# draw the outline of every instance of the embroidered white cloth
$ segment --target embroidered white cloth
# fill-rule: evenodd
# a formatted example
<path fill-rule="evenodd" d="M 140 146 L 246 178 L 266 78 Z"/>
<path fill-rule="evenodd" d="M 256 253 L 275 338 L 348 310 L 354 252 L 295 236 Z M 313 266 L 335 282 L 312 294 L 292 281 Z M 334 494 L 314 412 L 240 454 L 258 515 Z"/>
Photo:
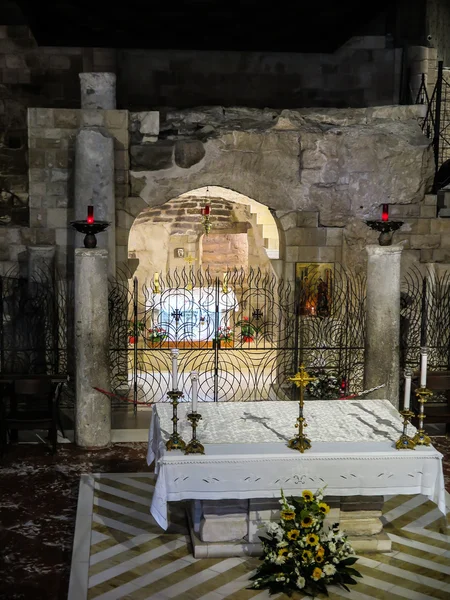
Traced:
<path fill-rule="evenodd" d="M 203 417 L 196 435 L 205 446 L 205 455 L 186 455 L 180 451 L 166 451 L 165 444 L 172 429 L 172 407 L 168 404 L 154 405 L 149 435 L 148 464 L 156 460 L 155 471 L 158 475 L 150 512 L 162 528 L 167 529 L 167 502 L 189 499 L 238 499 L 279 497 L 281 488 L 289 495 L 298 495 L 304 489 L 317 489 L 327 485 L 326 493 L 331 496 L 356 495 L 424 494 L 434 501 L 445 515 L 445 493 L 441 454 L 432 447 L 417 448 L 412 451 L 397 451 L 394 445 L 402 430 L 401 417 L 387 400 L 360 400 L 356 401 L 308 401 L 304 408 L 308 425 L 307 432 L 313 447 L 303 454 L 288 448 L 285 442 L 295 435 L 294 423 L 298 414 L 298 404 L 293 402 L 201 403 L 199 407 Z M 191 428 L 185 417 L 191 406 L 186 403 L 178 406 L 179 432 L 186 442 L 191 438 Z"/>

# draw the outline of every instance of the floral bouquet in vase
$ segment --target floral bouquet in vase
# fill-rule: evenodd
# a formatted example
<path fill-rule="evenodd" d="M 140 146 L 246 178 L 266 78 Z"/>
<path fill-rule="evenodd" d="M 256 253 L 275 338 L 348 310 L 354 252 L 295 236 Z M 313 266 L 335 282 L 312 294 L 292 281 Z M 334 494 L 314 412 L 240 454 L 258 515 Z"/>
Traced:
<path fill-rule="evenodd" d="M 222 341 L 229 342 L 233 340 L 234 335 L 233 331 L 230 327 L 226 326 L 222 326 L 218 328 L 216 335 L 214 339 L 217 341 Z"/>
<path fill-rule="evenodd" d="M 248 317 L 243 317 L 243 319 L 236 324 L 241 327 L 241 335 L 243 342 L 253 342 L 256 332 L 256 327 L 250 323 Z"/>
<path fill-rule="evenodd" d="M 154 326 L 148 330 L 147 339 L 148 342 L 152 344 L 158 344 L 162 342 L 167 338 L 167 334 L 166 330 L 158 326 Z"/>
<path fill-rule="evenodd" d="M 360 573 L 351 566 L 357 561 L 354 552 L 345 535 L 336 524 L 326 531 L 323 527 L 323 521 L 330 508 L 323 500 L 323 493 L 320 489 L 316 494 L 305 490 L 300 497 L 287 500 L 282 491 L 280 523 L 273 522 L 268 524 L 266 537 L 260 537 L 263 547 L 262 563 L 252 577 L 253 583 L 251 587 L 255 589 L 267 589 L 270 594 L 284 593 L 290 596 L 295 592 L 314 597 L 320 593 L 328 595 L 327 585 L 338 585 L 349 591 L 347 586 L 356 584 L 355 577 L 361 577 Z"/>

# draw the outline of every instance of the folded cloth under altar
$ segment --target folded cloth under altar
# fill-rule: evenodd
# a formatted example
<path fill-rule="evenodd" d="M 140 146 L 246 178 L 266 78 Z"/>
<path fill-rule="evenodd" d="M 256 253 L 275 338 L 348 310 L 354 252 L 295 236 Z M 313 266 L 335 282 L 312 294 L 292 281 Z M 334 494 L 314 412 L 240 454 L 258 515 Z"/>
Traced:
<path fill-rule="evenodd" d="M 173 501 L 272 498 L 279 498 L 281 487 L 287 495 L 299 495 L 303 489 L 317 489 L 326 486 L 326 494 L 332 496 L 362 496 L 408 494 L 423 494 L 438 505 L 445 515 L 445 493 L 441 454 L 432 447 L 418 447 L 414 450 L 396 450 L 395 443 L 402 432 L 402 422 L 399 414 L 387 400 L 308 401 L 305 406 L 305 416 L 308 424 L 307 433 L 313 447 L 303 454 L 287 448 L 287 442 L 296 432 L 294 425 L 299 412 L 296 402 L 201 403 L 199 407 L 202 417 L 197 430 L 197 437 L 205 447 L 205 455 L 186 455 L 180 451 L 166 451 L 165 444 L 172 431 L 172 406 L 168 404 L 154 404 L 149 436 L 147 460 L 149 466 L 155 459 L 155 471 L 158 476 L 151 506 L 151 514 L 162 528 L 168 528 L 167 503 Z M 190 402 L 178 405 L 178 431 L 186 442 L 191 439 L 191 427 L 185 416 L 191 409 Z M 416 430 L 411 426 L 407 433 L 412 436 Z"/>

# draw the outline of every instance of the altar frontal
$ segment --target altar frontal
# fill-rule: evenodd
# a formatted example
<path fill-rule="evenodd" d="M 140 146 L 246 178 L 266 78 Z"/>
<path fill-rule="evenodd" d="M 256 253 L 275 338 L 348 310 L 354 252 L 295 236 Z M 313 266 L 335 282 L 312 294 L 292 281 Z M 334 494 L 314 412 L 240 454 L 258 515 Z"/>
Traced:
<path fill-rule="evenodd" d="M 198 421 L 196 435 L 204 447 L 204 454 L 186 454 L 180 450 L 168 451 L 166 445 L 173 431 L 173 406 L 169 404 L 154 405 L 149 438 L 147 464 L 154 462 L 158 477 L 151 507 L 151 514 L 162 528 L 168 528 L 167 502 L 191 500 L 189 515 L 195 556 L 224 556 L 261 553 L 259 537 L 263 523 L 278 518 L 280 489 L 287 495 L 298 496 L 303 490 L 324 488 L 332 510 L 328 520 L 340 523 L 350 536 L 356 551 L 390 551 L 390 542 L 382 532 L 381 513 L 383 496 L 397 494 L 424 494 L 438 505 L 445 515 L 445 494 L 441 454 L 431 446 L 418 446 L 412 451 L 398 451 L 395 446 L 404 429 L 400 415 L 387 400 L 307 401 L 308 438 L 312 445 L 304 454 L 287 446 L 296 431 L 294 425 L 298 416 L 298 406 L 296 402 L 270 401 L 238 403 L 201 403 L 202 419 Z M 193 411 L 190 403 L 181 402 L 177 407 L 178 436 L 189 442 L 192 429 L 187 417 Z M 408 424 L 407 433 L 412 438 L 416 429 Z"/>

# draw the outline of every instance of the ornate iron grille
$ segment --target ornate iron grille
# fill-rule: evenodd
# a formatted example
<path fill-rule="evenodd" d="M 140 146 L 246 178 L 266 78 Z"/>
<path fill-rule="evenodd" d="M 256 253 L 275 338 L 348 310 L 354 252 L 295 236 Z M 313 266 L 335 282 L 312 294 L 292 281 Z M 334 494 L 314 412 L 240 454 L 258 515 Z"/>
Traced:
<path fill-rule="evenodd" d="M 126 407 L 125 397 L 136 405 L 166 401 L 171 382 L 171 348 L 179 348 L 179 385 L 186 397 L 190 396 L 189 371 L 199 371 L 199 399 L 218 401 L 255 401 L 269 399 L 293 399 L 298 391 L 288 380 L 302 361 L 307 367 L 335 373 L 345 378 L 352 391 L 362 390 L 365 317 L 365 278 L 352 277 L 341 268 L 337 268 L 330 284 L 328 310 L 318 315 L 306 314 L 302 307 L 308 294 L 312 302 L 312 288 L 286 282 L 258 269 L 247 272 L 240 270 L 228 271 L 225 281 L 211 276 L 209 271 L 176 271 L 159 276 L 142 285 L 123 274 L 110 283 L 109 305 L 110 317 L 110 358 L 113 390 L 119 398 L 112 403 L 116 407 Z"/>
<path fill-rule="evenodd" d="M 450 366 L 450 274 L 447 270 L 441 274 L 429 270 L 422 272 L 416 268 L 412 268 L 405 276 L 402 282 L 401 313 L 401 344 L 400 362 L 402 369 L 407 366 L 417 371 L 420 365 L 420 346 L 428 346 L 428 367 L 433 370 L 448 370 Z"/>
<path fill-rule="evenodd" d="M 29 374 L 70 374 L 69 366 L 74 364 L 72 353 L 73 327 L 72 313 L 73 309 L 73 283 L 44 272 L 35 273 L 31 279 L 21 277 L 18 270 L 12 270 L 6 276 L 0 277 L 0 371 L 4 374 L 24 373 Z"/>

